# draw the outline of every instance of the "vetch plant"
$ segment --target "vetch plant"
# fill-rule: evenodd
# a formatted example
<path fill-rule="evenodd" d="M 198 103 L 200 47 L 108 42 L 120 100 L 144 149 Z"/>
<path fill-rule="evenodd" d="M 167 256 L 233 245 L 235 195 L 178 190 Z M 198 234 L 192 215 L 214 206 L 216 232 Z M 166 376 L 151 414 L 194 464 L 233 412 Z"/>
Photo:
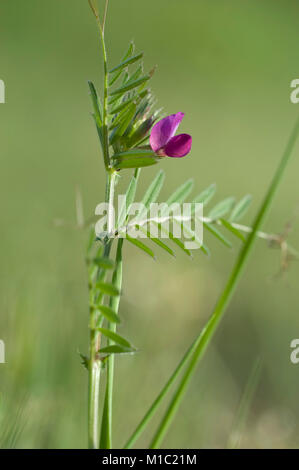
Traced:
<path fill-rule="evenodd" d="M 181 158 L 191 153 L 192 139 L 189 134 L 175 135 L 184 116 L 182 112 L 164 117 L 161 109 L 155 109 L 156 102 L 148 85 L 155 69 L 145 74 L 142 60 L 143 54 L 136 51 L 132 42 L 119 64 L 109 69 L 105 40 L 105 26 L 108 4 L 107 0 L 102 21 L 95 0 L 88 0 L 98 25 L 103 57 L 103 89 L 101 99 L 93 83 L 88 82 L 93 106 L 93 115 L 102 151 L 107 178 L 105 200 L 108 209 L 106 229 L 95 234 L 94 224 L 91 224 L 86 256 L 89 292 L 89 321 L 90 343 L 88 356 L 81 355 L 82 361 L 88 372 L 88 436 L 90 448 L 111 449 L 113 444 L 112 430 L 114 359 L 116 354 L 134 354 L 136 350 L 129 341 L 118 334 L 117 326 L 121 320 L 118 313 L 122 286 L 123 246 L 128 242 L 151 257 L 155 256 L 151 243 L 173 256 L 175 252 L 174 247 L 192 257 L 191 249 L 186 248 L 183 238 L 175 236 L 173 226 L 167 229 L 167 238 L 160 217 L 149 219 L 148 212 L 151 204 L 157 201 L 165 179 L 164 172 L 160 171 L 151 183 L 142 200 L 142 206 L 132 222 L 130 208 L 134 203 L 137 186 L 142 168 L 157 164 L 165 157 Z M 251 197 L 247 195 L 237 202 L 231 196 L 218 203 L 204 216 L 200 215 L 203 228 L 227 248 L 232 246 L 228 234 L 242 241 L 243 246 L 227 283 L 208 322 L 198 334 L 156 399 L 136 428 L 127 439 L 124 447 L 129 448 L 133 446 L 177 380 L 177 387 L 166 411 L 150 444 L 151 448 L 159 448 L 173 419 L 196 367 L 210 342 L 238 283 L 257 237 L 267 240 L 273 245 L 280 247 L 287 262 L 296 257 L 297 253 L 281 235 L 266 234 L 260 230 L 282 177 L 298 135 L 299 120 L 295 126 L 282 159 L 252 227 L 239 223 L 250 205 Z M 174 218 L 172 223 L 182 225 L 183 234 L 193 241 L 203 254 L 207 255 L 211 252 L 189 223 L 197 217 L 196 204 L 202 204 L 206 208 L 216 191 L 215 185 L 211 185 L 191 200 L 191 210 L 187 220 Z M 113 211 L 118 179 L 127 174 L 127 170 L 133 172 L 116 222 Z M 166 200 L 166 207 L 185 202 L 193 190 L 193 180 L 187 180 Z M 120 236 L 124 228 L 131 224 L 147 236 L 149 244 L 126 233 L 124 237 Z M 147 223 L 156 225 L 155 236 Z M 166 215 L 162 207 L 160 216 Z M 175 159 L 168 164 L 175 165 Z M 103 408 L 102 417 L 98 411 Z M 104 407 L 99 407 L 102 399 Z"/>

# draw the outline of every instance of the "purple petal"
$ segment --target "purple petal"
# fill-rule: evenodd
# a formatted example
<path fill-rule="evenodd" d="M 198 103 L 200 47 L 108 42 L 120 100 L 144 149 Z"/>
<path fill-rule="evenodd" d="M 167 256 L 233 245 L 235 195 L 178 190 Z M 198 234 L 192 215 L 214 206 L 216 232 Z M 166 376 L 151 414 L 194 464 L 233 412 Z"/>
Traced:
<path fill-rule="evenodd" d="M 179 113 L 168 116 L 161 120 L 153 126 L 150 137 L 150 144 L 153 151 L 156 152 L 160 149 L 166 146 L 169 141 L 175 134 L 179 125 L 184 117 L 184 113 L 180 112 Z"/>
<path fill-rule="evenodd" d="M 181 134 L 172 138 L 168 143 L 165 148 L 165 154 L 170 157 L 179 158 L 186 156 L 190 151 L 192 146 L 192 138 L 190 135 L 186 134 Z"/>

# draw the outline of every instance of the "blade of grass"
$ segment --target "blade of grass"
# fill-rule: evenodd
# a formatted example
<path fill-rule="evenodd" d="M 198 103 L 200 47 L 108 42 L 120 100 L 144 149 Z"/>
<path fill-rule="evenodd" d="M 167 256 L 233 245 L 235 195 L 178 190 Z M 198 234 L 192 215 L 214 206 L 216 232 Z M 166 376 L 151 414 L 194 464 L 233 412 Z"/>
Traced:
<path fill-rule="evenodd" d="M 197 364 L 202 357 L 216 330 L 218 325 L 224 314 L 244 270 L 247 261 L 254 245 L 257 233 L 270 209 L 274 197 L 276 193 L 290 159 L 293 149 L 296 143 L 299 131 L 299 119 L 297 119 L 282 157 L 260 208 L 254 222 L 252 231 L 249 235 L 245 244 L 241 250 L 238 258 L 227 283 L 217 302 L 213 312 L 209 320 L 199 335 L 199 342 L 194 352 L 189 365 L 183 376 L 167 410 L 160 423 L 149 447 L 158 449 L 169 427 L 182 400 L 188 385 L 196 369 Z"/>
<path fill-rule="evenodd" d="M 243 432 L 250 409 L 256 390 L 258 386 L 261 374 L 262 366 L 262 362 L 259 357 L 255 362 L 253 366 L 249 377 L 237 411 L 236 417 L 234 421 L 232 431 L 229 437 L 228 443 L 227 447 L 231 449 L 235 449 L 239 447 Z"/>
<path fill-rule="evenodd" d="M 105 168 L 107 173 L 106 182 L 106 190 L 105 201 L 109 203 L 111 208 L 111 202 L 113 203 L 114 188 L 115 182 L 115 176 L 110 168 L 109 140 L 108 129 L 108 73 L 107 54 L 105 40 L 105 26 L 108 4 L 109 0 L 106 0 L 104 13 L 103 26 L 96 7 L 92 0 L 88 0 L 91 9 L 96 19 L 100 35 L 100 39 L 103 56 L 103 62 L 104 84 L 103 91 L 102 128 L 99 135 L 102 145 Z M 88 448 L 97 449 L 99 444 L 99 403 L 101 366 L 96 357 L 97 344 L 100 333 L 90 330 L 90 350 L 88 388 Z M 109 209 L 108 220 L 108 232 L 111 227 L 111 212 Z M 106 243 L 105 249 L 107 249 L 109 254 L 111 243 Z"/>
<path fill-rule="evenodd" d="M 137 440 L 147 425 L 170 388 L 187 362 L 190 357 L 195 350 L 197 344 L 196 340 L 187 351 L 179 364 L 172 375 L 163 388 L 141 421 L 138 425 L 133 433 L 126 443 L 123 449 L 130 449 L 134 444 Z"/>

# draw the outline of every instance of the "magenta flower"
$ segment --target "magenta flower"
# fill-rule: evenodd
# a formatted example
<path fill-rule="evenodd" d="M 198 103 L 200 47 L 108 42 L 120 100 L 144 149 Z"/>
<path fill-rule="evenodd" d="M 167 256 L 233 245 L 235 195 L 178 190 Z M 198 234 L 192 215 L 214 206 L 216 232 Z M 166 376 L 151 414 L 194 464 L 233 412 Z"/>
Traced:
<path fill-rule="evenodd" d="M 153 151 L 160 156 L 167 156 L 175 158 L 180 158 L 186 156 L 190 152 L 192 144 L 192 137 L 187 134 L 182 134 L 175 136 L 175 134 L 184 116 L 184 113 L 180 112 L 179 113 L 168 116 L 161 120 L 153 126 L 150 137 L 150 144 Z"/>

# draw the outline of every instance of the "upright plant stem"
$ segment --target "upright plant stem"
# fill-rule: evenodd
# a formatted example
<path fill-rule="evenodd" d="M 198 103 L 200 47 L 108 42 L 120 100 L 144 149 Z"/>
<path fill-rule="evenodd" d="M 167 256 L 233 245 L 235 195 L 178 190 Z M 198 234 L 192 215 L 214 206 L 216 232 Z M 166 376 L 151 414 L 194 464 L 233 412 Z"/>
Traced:
<path fill-rule="evenodd" d="M 103 36 L 105 32 L 105 28 L 107 16 L 108 6 L 109 0 L 106 0 L 105 5 L 104 15 L 103 20 L 103 27 L 102 25 L 103 34 Z"/>
<path fill-rule="evenodd" d="M 97 357 L 98 348 L 100 343 L 100 333 L 95 330 L 95 324 L 94 311 L 92 311 L 90 321 L 90 349 L 89 372 L 89 390 L 88 413 L 89 448 L 99 448 L 99 412 L 101 361 Z M 107 179 L 105 201 L 109 204 L 108 215 L 108 233 L 113 232 L 114 218 L 114 208 L 113 204 L 115 185 L 115 173 L 107 173 Z M 104 249 L 104 257 L 109 257 L 111 246 L 111 240 L 107 240 Z"/>
<path fill-rule="evenodd" d="M 107 230 L 109 235 L 114 229 L 114 217 L 113 208 L 116 174 L 110 165 L 109 146 L 108 123 L 108 76 L 107 55 L 105 43 L 105 25 L 109 0 L 106 0 L 105 5 L 104 16 L 102 24 L 97 10 L 92 0 L 88 0 L 91 8 L 96 18 L 99 29 L 101 40 L 103 55 L 104 72 L 103 113 L 103 152 L 105 165 L 107 173 L 106 196 L 106 200 L 109 204 Z M 113 376 L 114 364 L 114 359 L 112 354 L 107 361 L 107 375 L 105 399 L 103 411 L 102 427 L 101 432 L 101 440 L 99 444 L 98 434 L 96 437 L 96 446 L 100 446 L 106 448 L 111 448 L 112 406 Z M 118 244 L 116 259 L 116 266 L 113 277 L 113 282 L 115 286 L 121 288 L 122 276 L 122 239 Z M 119 301 L 119 297 L 112 297 L 110 301 L 110 307 L 116 312 L 118 311 Z M 94 384 L 92 380 L 90 384 L 90 394 L 92 398 L 92 391 L 94 388 Z M 115 329 L 115 325 L 111 323 L 109 327 L 113 332 Z M 98 413 L 98 406 L 97 409 L 93 411 Z M 90 421 L 95 421 L 95 419 L 90 418 Z M 110 241 L 106 242 L 110 245 Z M 93 425 L 90 422 L 90 427 Z"/>
<path fill-rule="evenodd" d="M 299 130 L 299 118 L 295 125 L 290 137 L 284 153 L 264 199 L 264 200 L 253 225 L 253 229 L 241 251 L 230 277 L 219 299 L 209 320 L 199 336 L 199 342 L 188 366 L 165 414 L 157 430 L 151 443 L 150 448 L 159 448 L 162 441 L 182 400 L 188 385 L 196 369 L 197 364 L 202 357 L 215 332 L 217 327 L 225 312 L 240 279 L 253 247 L 256 238 L 256 234 L 270 209 L 273 199 L 281 181 L 290 158 L 298 136 Z"/>
<path fill-rule="evenodd" d="M 100 362 L 96 358 L 96 336 L 95 331 L 91 329 L 90 332 L 90 350 L 89 371 L 89 375 L 88 386 L 89 390 L 88 395 L 88 445 L 89 449 L 98 449 L 99 421 L 98 423 L 99 416 L 99 398 L 100 380 L 101 366 Z"/>
<path fill-rule="evenodd" d="M 114 356 L 113 354 L 109 356 L 107 363 L 107 375 L 105 399 L 103 413 L 101 434 L 100 447 L 102 449 L 112 449 L 112 407 L 113 391 L 114 369 Z M 119 239 L 118 242 L 116 256 L 116 264 L 112 281 L 113 285 L 120 291 L 122 286 L 122 255 L 123 239 Z M 113 311 L 117 313 L 119 308 L 120 296 L 113 296 L 110 301 L 110 306 Z M 109 328 L 112 332 L 116 332 L 116 323 L 110 323 Z M 109 340 L 109 345 L 113 345 L 113 341 Z"/>
<path fill-rule="evenodd" d="M 105 27 L 106 17 L 108 5 L 108 0 L 106 0 L 105 10 L 104 17 L 103 26 L 102 24 L 97 10 L 94 5 L 93 0 L 88 0 L 89 4 L 96 19 L 100 35 L 103 57 L 104 86 L 103 95 L 103 153 L 106 170 L 109 171 L 110 167 L 109 148 L 108 123 L 108 73 L 107 54 L 105 42 Z"/>
<path fill-rule="evenodd" d="M 100 339 L 100 334 L 96 331 L 95 326 L 96 320 L 95 311 L 92 309 L 90 313 L 90 336 L 89 359 L 89 366 L 88 371 L 89 375 L 88 382 L 88 444 L 89 448 L 94 449 L 98 448 L 99 432 L 99 400 L 100 386 L 101 362 L 97 356 L 97 352 Z M 106 243 L 104 250 L 104 257 L 109 257 L 111 243 Z"/>
<path fill-rule="evenodd" d="M 97 351 L 99 343 L 99 332 L 95 331 L 94 326 L 95 319 L 93 313 L 91 313 L 90 324 L 90 354 L 89 365 L 88 396 L 88 440 L 89 448 L 98 448 L 99 444 L 99 406 L 100 384 L 101 362 L 97 357 Z M 113 203 L 115 180 L 115 174 L 110 166 L 109 146 L 108 125 L 108 76 L 107 55 L 105 43 L 104 32 L 105 23 L 108 4 L 108 0 L 106 0 L 104 19 L 102 26 L 98 11 L 94 4 L 93 0 L 87 0 L 95 16 L 99 29 L 103 54 L 104 74 L 104 89 L 103 93 L 104 97 L 103 106 L 103 151 L 104 161 L 107 173 L 107 177 L 105 201 L 109 203 L 108 220 L 108 233 L 112 227 L 112 210 L 111 201 Z M 107 240 L 105 244 L 104 255 L 108 257 L 111 249 L 111 241 Z"/>
<path fill-rule="evenodd" d="M 109 234 L 113 233 L 115 229 L 115 223 L 114 202 L 115 185 L 116 179 L 116 174 L 117 173 L 113 172 L 112 173 L 108 173 L 107 180 L 108 192 L 107 196 L 108 198 L 108 202 L 109 206 L 108 213 L 107 230 Z"/>

